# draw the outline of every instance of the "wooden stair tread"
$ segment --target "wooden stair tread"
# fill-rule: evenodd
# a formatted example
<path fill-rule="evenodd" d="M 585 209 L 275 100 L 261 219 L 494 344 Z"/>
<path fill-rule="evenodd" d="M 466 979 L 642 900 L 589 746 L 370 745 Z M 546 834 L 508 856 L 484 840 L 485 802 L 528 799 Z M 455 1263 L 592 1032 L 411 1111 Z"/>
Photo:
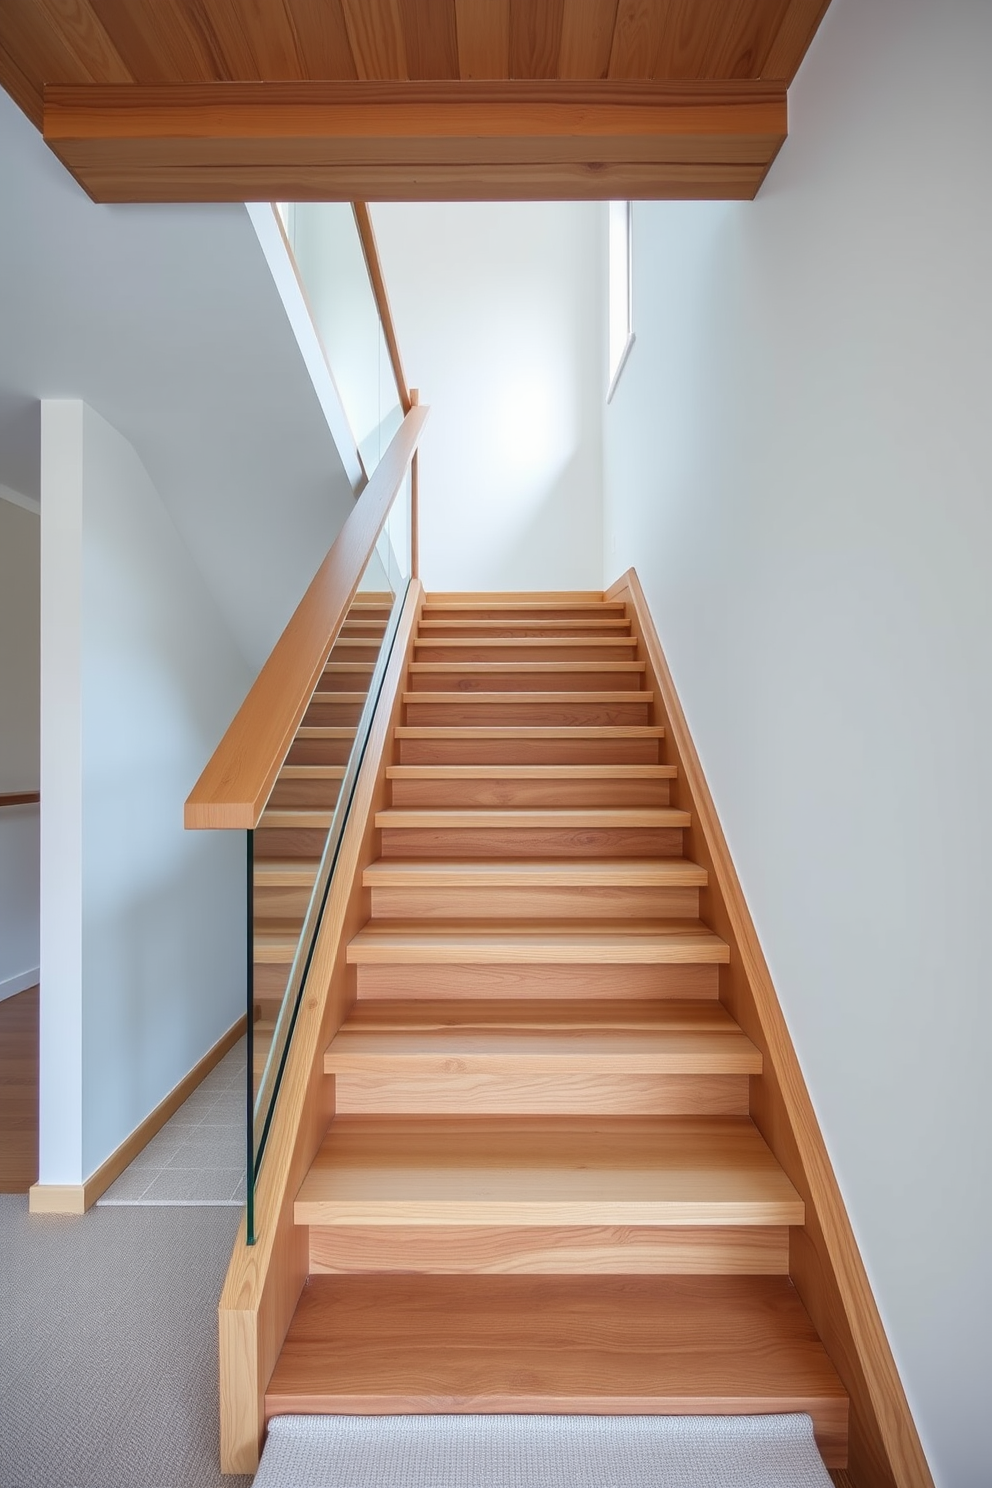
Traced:
<path fill-rule="evenodd" d="M 459 1027 L 395 1030 L 353 1028 L 346 1024 L 329 1044 L 324 1056 L 324 1073 L 435 1076 L 475 1073 L 519 1077 L 548 1073 L 635 1074 L 761 1074 L 761 1054 L 740 1030 L 627 1029 L 604 1025 L 598 1028 L 471 1028 Z"/>
<path fill-rule="evenodd" d="M 328 829 L 333 818 L 334 807 L 270 807 L 264 811 L 258 824 L 260 828 L 281 829 L 315 828 Z"/>
<path fill-rule="evenodd" d="M 421 675 L 436 674 L 441 675 L 460 674 L 484 676 L 502 673 L 528 675 L 569 675 L 589 673 L 643 675 L 647 667 L 644 662 L 608 658 L 601 661 L 567 661 L 561 660 L 539 661 L 411 661 L 408 666 L 408 673 Z"/>
<path fill-rule="evenodd" d="M 585 739 L 601 741 L 611 739 L 662 739 L 666 734 L 663 726 L 614 725 L 452 726 L 399 725 L 394 731 L 396 739 L 423 740 L 564 740 Z M 412 694 L 420 701 L 424 694 Z"/>
<path fill-rule="evenodd" d="M 705 886 L 708 879 L 707 871 L 696 863 L 680 858 L 631 859 L 560 859 L 491 860 L 379 859 L 364 869 L 363 885 L 370 888 L 401 887 L 439 888 L 444 887 L 648 887 Z"/>
<path fill-rule="evenodd" d="M 260 964 L 282 964 L 293 959 L 299 944 L 301 931 L 299 926 L 274 924 L 267 922 L 269 928 L 261 929 L 256 925 L 253 931 L 253 962 Z"/>
<path fill-rule="evenodd" d="M 421 637 L 427 631 L 446 634 L 454 630 L 469 627 L 479 630 L 482 634 L 511 625 L 515 628 L 524 628 L 533 625 L 552 632 L 560 632 L 579 626 L 586 628 L 593 627 L 607 631 L 630 630 L 630 620 L 621 617 L 595 618 L 591 616 L 580 620 L 544 618 L 530 622 L 525 619 L 514 619 L 499 620 L 464 618 L 460 619 L 421 619 L 418 632 Z"/>
<path fill-rule="evenodd" d="M 310 702 L 342 704 L 363 704 L 367 697 L 367 692 L 322 690 L 318 682 L 318 688 L 312 695 Z"/>
<path fill-rule="evenodd" d="M 459 611 L 489 610 L 510 613 L 529 610 L 544 612 L 567 611 L 582 611 L 606 616 L 619 614 L 623 615 L 625 608 L 624 601 L 613 601 L 561 598 L 556 600 L 540 599 L 520 599 L 514 600 L 490 599 L 484 593 L 469 599 L 449 600 L 427 597 L 424 606 L 425 612 L 440 611 L 447 613 Z"/>
<path fill-rule="evenodd" d="M 256 857 L 254 861 L 254 887 L 311 887 L 316 877 L 319 866 L 319 860 L 315 858 L 306 859 L 272 858 L 267 859 Z"/>
<path fill-rule="evenodd" d="M 485 808 L 404 808 L 390 807 L 376 813 L 375 826 L 381 828 L 526 828 L 616 828 L 620 827 L 683 828 L 692 825 L 689 812 L 673 807 L 554 807 L 522 808 L 513 807 Z"/>
<path fill-rule="evenodd" d="M 609 921 L 596 925 L 588 922 L 454 921 L 446 924 L 430 921 L 391 922 L 386 920 L 370 922 L 347 944 L 347 962 L 364 965 L 451 964 L 655 965 L 674 964 L 720 964 L 729 961 L 729 945 L 699 921 L 671 920 L 655 921 Z"/>
<path fill-rule="evenodd" d="M 396 1116 L 335 1116 L 298 1194 L 294 1211 L 297 1224 L 373 1223 L 550 1224 L 725 1224 L 802 1225 L 804 1204 L 748 1117 L 422 1116 Z"/>
<path fill-rule="evenodd" d="M 651 781 L 677 778 L 677 767 L 663 764 L 478 764 L 407 764 L 387 766 L 386 775 L 389 780 L 505 780 L 510 781 L 531 780 L 551 782 L 558 780 L 642 780 Z"/>
<path fill-rule="evenodd" d="M 735 1414 L 809 1412 L 826 1463 L 846 1460 L 847 1396 L 788 1277 L 420 1276 L 372 1275 L 313 1277 L 304 1289 L 265 1395 L 266 1417 L 287 1413 L 371 1413 L 526 1412 L 613 1414 Z"/>
<path fill-rule="evenodd" d="M 414 647 L 431 648 L 442 646 L 448 649 L 469 650 L 490 648 L 497 649 L 520 648 L 523 652 L 552 645 L 566 650 L 593 647 L 603 648 L 604 652 L 631 650 L 637 647 L 636 637 L 611 635 L 599 636 L 535 636 L 501 637 L 483 635 L 477 636 L 449 636 L 425 635 L 420 633 L 414 642 Z"/>
<path fill-rule="evenodd" d="M 454 704 L 461 706 L 472 703 L 507 705 L 565 703 L 577 705 L 627 703 L 646 705 L 653 702 L 654 695 L 651 691 L 630 689 L 575 691 L 558 690 L 548 691 L 534 691 L 456 692 L 452 690 L 438 692 L 420 691 L 403 691 L 401 700 L 406 704 L 428 705 L 435 704 Z M 348 700 L 359 695 L 337 693 L 332 695 L 335 701 Z"/>
<path fill-rule="evenodd" d="M 344 1026 L 347 1030 L 392 1031 L 446 1029 L 500 1029 L 598 1030 L 604 1027 L 624 1030 L 722 1032 L 738 1030 L 738 1026 L 719 1001 L 537 1000 L 451 1000 L 407 999 L 355 1002 Z"/>

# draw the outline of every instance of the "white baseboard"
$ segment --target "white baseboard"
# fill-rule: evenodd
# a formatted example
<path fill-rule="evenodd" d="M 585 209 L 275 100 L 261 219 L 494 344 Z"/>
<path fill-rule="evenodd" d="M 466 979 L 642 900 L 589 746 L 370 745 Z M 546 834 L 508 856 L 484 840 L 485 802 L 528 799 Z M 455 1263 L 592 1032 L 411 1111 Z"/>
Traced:
<path fill-rule="evenodd" d="M 40 980 L 40 969 L 36 967 L 0 981 L 0 1001 L 16 995 L 38 984 Z"/>

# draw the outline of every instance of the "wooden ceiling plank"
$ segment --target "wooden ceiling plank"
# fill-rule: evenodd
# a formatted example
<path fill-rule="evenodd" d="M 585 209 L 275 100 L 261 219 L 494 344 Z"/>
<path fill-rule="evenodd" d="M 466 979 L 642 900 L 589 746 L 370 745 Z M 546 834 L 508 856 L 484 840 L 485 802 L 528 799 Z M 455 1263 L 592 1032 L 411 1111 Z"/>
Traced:
<path fill-rule="evenodd" d="M 131 0 L 88 0 L 128 65 L 136 81 L 144 85 L 204 83 L 221 80 L 224 76 L 210 39 L 205 37 L 199 19 L 182 0 L 155 0 L 154 4 L 136 6 Z"/>
<path fill-rule="evenodd" d="M 763 64 L 760 77 L 778 80 L 790 85 L 828 8 L 829 0 L 791 0 Z"/>
<path fill-rule="evenodd" d="M 337 81 L 358 80 L 358 74 L 345 23 L 341 0 L 285 0 L 288 15 L 297 38 L 302 76 L 310 81 Z"/>
<path fill-rule="evenodd" d="M 375 5 L 368 0 L 342 0 L 342 8 L 346 27 L 359 78 L 365 80 L 403 80 L 409 78 L 398 0 L 375 0 Z"/>
<path fill-rule="evenodd" d="M 758 78 L 789 4 L 789 0 L 736 0 L 732 3 L 712 7 L 708 24 L 700 35 L 702 49 L 694 76 L 712 79 Z"/>
<path fill-rule="evenodd" d="M 508 79 L 509 72 L 510 0 L 455 0 L 457 43 L 460 78 L 465 81 Z"/>
<path fill-rule="evenodd" d="M 250 77 L 263 81 L 298 81 L 304 77 L 301 49 L 291 14 L 285 0 L 209 0 L 211 26 L 226 60 L 229 73 L 234 77 Z"/>
<path fill-rule="evenodd" d="M 563 14 L 558 76 L 562 79 L 605 79 L 608 75 L 619 0 L 565 0 Z"/>
<path fill-rule="evenodd" d="M 609 77 L 615 81 L 651 79 L 655 74 L 663 34 L 669 19 L 671 5 L 664 0 L 619 0 L 609 67 Z"/>
<path fill-rule="evenodd" d="M 74 29 L 62 25 L 58 4 L 49 5 L 48 0 L 3 0 L 2 23 L 3 46 L 22 76 L 40 93 L 46 83 L 84 84 L 89 83 L 129 83 L 133 80 L 93 13 L 87 10 L 90 27 L 78 19 Z M 99 69 L 105 65 L 115 76 L 103 77 Z"/>
<path fill-rule="evenodd" d="M 564 0 L 510 0 L 509 70 L 511 78 L 530 79 L 555 79 L 558 75 L 563 23 Z"/>
<path fill-rule="evenodd" d="M 68 50 L 91 81 L 102 84 L 125 83 L 135 81 L 93 6 L 85 0 L 36 0 L 37 10 L 47 18 L 49 24 L 58 34 L 64 47 Z"/>
<path fill-rule="evenodd" d="M 16 60 L 0 41 L 0 84 L 10 95 L 35 126 L 40 130 L 43 126 L 43 91 L 40 81 L 31 79 L 24 73 Z"/>
<path fill-rule="evenodd" d="M 404 38 L 408 72 L 411 79 L 458 79 L 459 66 L 455 0 L 398 0 Z"/>

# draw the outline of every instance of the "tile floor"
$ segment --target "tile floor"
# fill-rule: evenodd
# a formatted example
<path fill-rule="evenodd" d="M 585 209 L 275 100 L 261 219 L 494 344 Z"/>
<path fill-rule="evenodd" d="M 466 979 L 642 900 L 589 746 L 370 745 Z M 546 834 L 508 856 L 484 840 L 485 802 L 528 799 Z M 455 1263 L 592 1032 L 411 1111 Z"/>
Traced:
<path fill-rule="evenodd" d="M 243 1038 L 224 1058 L 98 1201 L 98 1205 L 181 1206 L 242 1206 L 245 1201 L 245 1116 L 246 1042 Z"/>

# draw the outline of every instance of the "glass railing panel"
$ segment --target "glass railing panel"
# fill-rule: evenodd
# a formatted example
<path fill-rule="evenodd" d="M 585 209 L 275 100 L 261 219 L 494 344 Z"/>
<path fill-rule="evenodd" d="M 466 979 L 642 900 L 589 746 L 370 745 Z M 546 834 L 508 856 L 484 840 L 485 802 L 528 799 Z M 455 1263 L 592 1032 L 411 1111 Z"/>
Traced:
<path fill-rule="evenodd" d="M 314 202 L 279 204 L 279 210 L 321 340 L 365 469 L 371 474 L 402 421 L 402 409 L 378 309 L 351 203 Z"/>
<path fill-rule="evenodd" d="M 327 659 L 327 664 L 255 833 L 248 833 L 250 965 L 265 974 L 265 989 L 249 981 L 248 1009 L 253 1034 L 249 1041 L 247 1207 L 249 1243 L 254 1243 L 254 1192 L 301 1002 L 306 990 L 322 915 L 332 886 L 337 859 L 410 578 L 410 481 L 408 472 L 365 569 L 349 613 Z M 303 880 L 306 909 L 297 920 L 270 917 L 267 899 L 282 851 L 286 808 L 306 809 L 311 856 L 300 859 L 292 882 Z M 333 803 L 328 795 L 332 775 L 338 782 Z M 286 956 L 281 963 L 273 959 L 281 942 Z M 277 967 L 289 963 L 280 997 L 282 974 Z M 305 885 L 312 869 L 314 881 L 307 897 Z M 302 764 L 313 783 L 300 779 Z M 317 794 L 312 802 L 307 799 L 308 788 Z"/>

